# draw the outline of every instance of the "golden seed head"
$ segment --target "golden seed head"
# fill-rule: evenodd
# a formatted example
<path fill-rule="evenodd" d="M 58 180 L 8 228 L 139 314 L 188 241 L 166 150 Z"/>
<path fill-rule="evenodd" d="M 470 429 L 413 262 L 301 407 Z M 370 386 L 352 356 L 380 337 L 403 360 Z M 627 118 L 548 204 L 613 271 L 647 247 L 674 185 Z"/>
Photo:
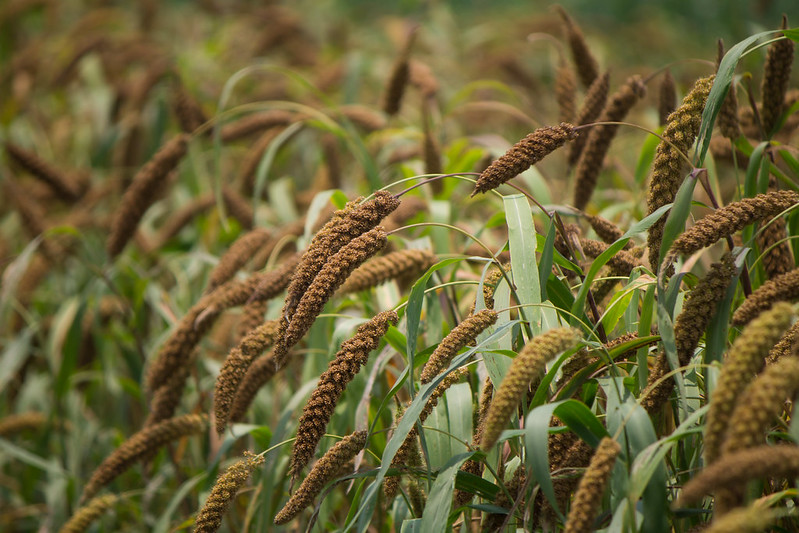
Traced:
<path fill-rule="evenodd" d="M 769 46 L 764 67 L 763 79 L 761 88 L 762 104 L 760 113 L 763 130 L 766 136 L 770 137 L 783 110 L 786 91 L 790 80 L 791 69 L 794 57 L 794 42 L 790 39 L 784 38 L 774 42 Z M 787 29 L 787 17 L 783 16 L 782 29 Z"/>
<path fill-rule="evenodd" d="M 561 60 L 556 71 L 555 78 L 555 93 L 559 111 L 559 121 L 563 123 L 571 123 L 575 121 L 576 113 L 577 82 L 573 71 L 570 65 L 566 61 Z"/>
<path fill-rule="evenodd" d="M 94 521 L 102 515 L 116 503 L 119 499 L 118 495 L 108 494 L 93 498 L 77 509 L 70 519 L 59 529 L 59 533 L 84 533 Z"/>
<path fill-rule="evenodd" d="M 609 90 L 609 73 L 606 72 L 595 79 L 587 89 L 581 108 L 575 120 L 575 124 L 579 126 L 592 122 L 598 118 L 605 107 Z M 588 139 L 589 135 L 585 134 L 577 136 L 569 146 L 568 163 L 570 167 L 576 164 Z"/>
<path fill-rule="evenodd" d="M 600 443 L 588 467 L 579 483 L 565 526 L 565 533 L 589 533 L 594 530 L 594 522 L 617 457 L 621 451 L 621 447 L 618 442 L 606 436 Z"/>
<path fill-rule="evenodd" d="M 787 273 L 776 277 L 765 282 L 752 293 L 734 312 L 732 323 L 738 327 L 746 324 L 762 312 L 770 308 L 777 302 L 791 300 L 799 297 L 799 269 L 794 269 Z"/>
<path fill-rule="evenodd" d="M 196 518 L 193 530 L 198 533 L 212 533 L 218 530 L 221 525 L 223 517 L 239 490 L 244 484 L 254 470 L 264 462 L 263 456 L 255 455 L 250 452 L 244 452 L 245 457 L 232 465 L 222 474 L 218 478 L 208 498 Z"/>
<path fill-rule="evenodd" d="M 496 323 L 498 317 L 497 313 L 488 308 L 466 318 L 445 337 L 434 351 L 422 369 L 419 380 L 424 384 L 431 381 L 448 366 L 450 362 L 459 350 L 471 342 L 488 327 Z"/>

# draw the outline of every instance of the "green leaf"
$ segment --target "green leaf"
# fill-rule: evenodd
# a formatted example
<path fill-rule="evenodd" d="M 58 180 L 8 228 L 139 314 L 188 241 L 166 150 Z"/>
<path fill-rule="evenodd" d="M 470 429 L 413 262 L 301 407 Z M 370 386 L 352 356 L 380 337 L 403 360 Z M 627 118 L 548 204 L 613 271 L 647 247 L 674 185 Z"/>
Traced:
<path fill-rule="evenodd" d="M 601 268 L 620 250 L 622 250 L 630 238 L 622 238 L 611 245 L 594 260 L 589 269 L 584 279 L 571 310 L 572 318 L 570 322 L 572 326 L 578 327 L 580 324 L 577 318 L 582 315 L 589 290 L 596 276 Z"/>
<path fill-rule="evenodd" d="M 440 470 L 433 484 L 424 509 L 421 525 L 421 531 L 432 533 L 450 531 L 449 517 L 456 476 L 462 464 L 472 456 L 475 452 L 465 452 L 452 457 Z"/>
<path fill-rule="evenodd" d="M 782 30 L 783 35 L 791 40 L 795 42 L 799 42 L 799 28 L 790 28 L 792 29 L 788 29 Z"/>
<path fill-rule="evenodd" d="M 769 159 L 764 157 L 765 150 L 770 146 L 770 141 L 764 141 L 757 145 L 749 157 L 749 163 L 746 172 L 744 191 L 745 198 L 753 198 L 757 193 L 766 191 L 760 191 L 759 178 L 764 172 L 766 176 L 766 184 L 767 186 L 768 175 Z"/>
<path fill-rule="evenodd" d="M 737 268 L 736 274 L 728 286 L 723 298 L 718 304 L 717 309 L 710 322 L 706 331 L 706 337 L 704 359 L 705 364 L 715 361 L 721 362 L 723 355 L 727 348 L 727 344 L 729 323 L 733 299 L 737 290 L 737 280 L 749 249 L 745 249 L 735 257 L 735 264 Z"/>
<path fill-rule="evenodd" d="M 530 324 L 533 334 L 541 333 L 540 316 L 540 308 L 532 304 L 541 304 L 541 288 L 539 280 L 538 262 L 535 254 L 536 246 L 536 234 L 532 216 L 532 210 L 525 196 L 520 194 L 516 194 L 503 197 L 508 227 L 511 261 L 511 273 L 516 289 L 516 294 L 521 306 L 520 313 Z"/>

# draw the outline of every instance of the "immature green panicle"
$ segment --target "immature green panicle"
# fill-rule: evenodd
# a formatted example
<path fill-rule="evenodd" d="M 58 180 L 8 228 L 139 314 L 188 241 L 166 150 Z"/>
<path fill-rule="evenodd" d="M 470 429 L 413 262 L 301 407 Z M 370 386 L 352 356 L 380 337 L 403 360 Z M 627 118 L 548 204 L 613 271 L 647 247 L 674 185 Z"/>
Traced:
<path fill-rule="evenodd" d="M 279 340 L 276 358 L 281 361 L 288 349 L 295 345 L 310 328 L 327 301 L 344 282 L 352 271 L 383 248 L 387 242 L 387 237 L 383 228 L 379 226 L 351 240 L 336 253 L 330 259 L 321 269 L 300 299 L 288 325 L 286 326 L 284 336 Z"/>
<path fill-rule="evenodd" d="M 791 190 L 785 190 L 759 194 L 753 198 L 745 198 L 718 209 L 700 220 L 692 227 L 680 235 L 673 243 L 668 253 L 672 257 L 678 254 L 688 255 L 713 244 L 720 239 L 731 235 L 749 224 L 778 214 L 799 202 L 799 193 Z"/>
<path fill-rule="evenodd" d="M 365 447 L 367 439 L 367 431 L 360 431 L 349 435 L 337 443 L 325 453 L 323 457 L 317 461 L 298 489 L 276 516 L 273 522 L 277 525 L 285 524 L 295 517 L 306 507 L 310 505 L 326 484 L 343 474 L 350 468 L 350 461 Z"/>
<path fill-rule="evenodd" d="M 671 74 L 671 70 L 667 69 L 664 74 L 660 84 L 658 108 L 660 126 L 661 125 L 667 125 L 669 115 L 676 109 L 676 87 L 674 79 Z"/>
<path fill-rule="evenodd" d="M 763 79 L 761 88 L 762 98 L 762 106 L 760 114 L 763 128 L 766 135 L 770 136 L 783 110 L 784 100 L 789 81 L 794 55 L 794 42 L 790 39 L 784 38 L 772 43 L 769 47 L 764 67 Z M 783 16 L 781 29 L 787 29 L 787 17 Z"/>
<path fill-rule="evenodd" d="M 682 103 L 668 118 L 668 123 L 657 148 L 647 195 L 647 213 L 651 214 L 659 208 L 673 201 L 684 177 L 684 163 L 683 154 L 687 154 L 698 134 L 702 113 L 715 76 L 710 76 L 696 81 L 693 88 L 685 97 Z M 649 257 L 650 266 L 656 271 L 659 266 L 660 245 L 666 220 L 662 218 L 650 227 L 648 235 Z"/>
<path fill-rule="evenodd" d="M 339 290 L 342 293 L 350 293 L 365 290 L 377 286 L 390 280 L 399 278 L 414 279 L 435 263 L 436 255 L 427 250 L 407 249 L 390 253 L 370 260 L 355 270 Z"/>
<path fill-rule="evenodd" d="M 126 191 L 116 211 L 111 227 L 111 231 L 106 244 L 107 251 L 110 257 L 118 255 L 135 231 L 142 216 L 162 191 L 165 184 L 167 175 L 175 168 L 187 152 L 189 135 L 185 134 L 180 134 L 164 144 L 148 163 L 135 175 L 131 184 Z"/>
<path fill-rule="evenodd" d="M 555 93 L 559 111 L 559 121 L 563 123 L 570 123 L 574 121 L 576 116 L 576 102 L 577 92 L 576 79 L 573 71 L 571 67 L 565 60 L 561 59 L 558 65 L 555 76 Z"/>
<path fill-rule="evenodd" d="M 606 436 L 601 442 L 578 486 L 566 523 L 565 533 L 589 533 L 595 529 L 594 524 L 604 492 L 610 478 L 611 473 L 617 457 L 621 451 L 621 447 L 618 442 Z"/>
<path fill-rule="evenodd" d="M 599 71 L 598 64 L 591 51 L 590 47 L 587 43 L 583 34 L 579 27 L 564 9 L 557 5 L 556 8 L 563 20 L 566 28 L 569 45 L 577 68 L 577 72 L 584 87 L 588 88 L 598 75 Z"/>
<path fill-rule="evenodd" d="M 779 339 L 790 324 L 793 314 L 791 305 L 784 303 L 780 303 L 767 313 L 761 315 L 751 323 L 735 341 L 728 353 L 712 395 L 705 428 L 704 444 L 706 464 L 710 464 L 719 456 L 725 432 L 732 421 L 730 417 L 741 394 L 754 375 L 763 367 L 769 350 Z"/>
<path fill-rule="evenodd" d="M 80 502 L 84 502 L 91 498 L 103 487 L 129 468 L 142 457 L 176 439 L 205 431 L 208 426 L 208 416 L 203 414 L 191 414 L 170 419 L 144 429 L 131 436 L 118 448 L 108 456 L 94 472 L 84 487 Z"/>
<path fill-rule="evenodd" d="M 562 123 L 557 126 L 550 126 L 539 128 L 519 141 L 498 159 L 493 162 L 480 175 L 471 196 L 494 189 L 531 167 L 552 152 L 577 136 L 573 125 L 566 123 Z"/>
<path fill-rule="evenodd" d="M 250 452 L 245 452 L 245 458 L 238 461 L 229 467 L 224 473 L 219 476 L 214 485 L 211 492 L 202 508 L 197 515 L 194 526 L 194 531 L 198 533 L 212 533 L 218 530 L 221 525 L 223 517 L 239 490 L 244 484 L 254 470 L 264 462 L 264 458 L 260 455 L 256 456 Z"/>
<path fill-rule="evenodd" d="M 575 188 L 573 206 L 579 209 L 584 209 L 591 197 L 596 186 L 597 180 L 610 145 L 619 127 L 613 124 L 600 124 L 591 128 L 575 169 Z M 599 117 L 598 122 L 617 122 L 622 121 L 629 111 L 638 100 L 644 96 L 646 89 L 640 76 L 634 75 L 626 80 L 624 84 L 613 94 Z"/>
<path fill-rule="evenodd" d="M 581 108 L 575 120 L 575 124 L 579 126 L 590 123 L 597 119 L 604 108 L 607 100 L 609 88 L 609 72 L 605 73 L 597 77 L 587 89 Z M 589 135 L 584 134 L 577 137 L 569 146 L 568 162 L 569 166 L 573 166 L 578 161 Z"/>
<path fill-rule="evenodd" d="M 678 361 L 681 367 L 688 364 L 700 339 L 715 313 L 718 304 L 722 299 L 731 281 L 737 272 L 732 255 L 727 253 L 719 263 L 714 263 L 706 275 L 687 296 L 681 313 L 677 317 L 674 327 Z M 650 413 L 657 412 L 669 397 L 674 385 L 673 378 L 661 379 L 671 371 L 665 352 L 661 352 L 649 377 L 648 383 L 641 405 Z"/>
<path fill-rule="evenodd" d="M 785 402 L 794 397 L 799 385 L 799 359 L 793 357 L 783 359 L 767 367 L 747 388 L 740 397 L 730 419 L 730 425 L 721 452 L 724 455 L 764 443 L 766 431 L 785 407 Z"/>
<path fill-rule="evenodd" d="M 721 456 L 719 460 L 704 469 L 684 486 L 675 506 L 677 508 L 684 507 L 697 502 L 704 496 L 720 488 L 738 486 L 743 487 L 746 481 L 760 479 L 765 477 L 776 478 L 794 478 L 799 476 L 799 447 L 792 445 L 781 445 L 775 446 L 764 445 Z"/>
<path fill-rule="evenodd" d="M 799 269 L 794 269 L 787 273 L 776 277 L 765 282 L 748 297 L 738 308 L 733 315 L 733 325 L 740 326 L 746 324 L 762 312 L 772 307 L 776 302 L 793 300 L 799 297 Z"/>
<path fill-rule="evenodd" d="M 485 428 L 479 446 L 481 450 L 487 451 L 496 443 L 500 435 L 505 428 L 512 414 L 517 408 L 524 396 L 532 380 L 541 375 L 545 369 L 546 362 L 558 354 L 576 345 L 580 338 L 574 330 L 567 328 L 558 328 L 537 336 L 527 343 L 513 361 L 498 389 L 495 393 L 486 418 Z"/>
<path fill-rule="evenodd" d="M 314 456 L 318 443 L 324 434 L 335 409 L 339 399 L 349 383 L 367 362 L 369 354 L 378 347 L 380 338 L 385 334 L 389 326 L 397 324 L 398 318 L 394 311 L 383 311 L 358 328 L 355 335 L 343 343 L 326 370 L 321 376 L 316 388 L 305 406 L 299 422 L 291 459 L 290 474 L 295 478 Z"/>
<path fill-rule="evenodd" d="M 247 334 L 242 340 L 240 344 L 229 353 L 223 364 L 216 381 L 214 396 L 214 407 L 217 433 L 222 434 L 226 427 L 230 409 L 239 385 L 246 374 L 248 369 L 252 363 L 274 340 L 279 330 L 279 321 L 268 321 Z"/>
<path fill-rule="evenodd" d="M 420 381 L 424 384 L 431 381 L 448 366 L 452 359 L 460 349 L 476 339 L 478 335 L 491 325 L 495 324 L 498 316 L 493 310 L 485 309 L 466 318 L 445 337 L 431 355 L 421 372 Z"/>
<path fill-rule="evenodd" d="M 108 494 L 93 498 L 77 509 L 70 519 L 59 529 L 59 533 L 83 533 L 88 531 L 90 525 L 114 505 L 119 499 L 118 495 Z"/>

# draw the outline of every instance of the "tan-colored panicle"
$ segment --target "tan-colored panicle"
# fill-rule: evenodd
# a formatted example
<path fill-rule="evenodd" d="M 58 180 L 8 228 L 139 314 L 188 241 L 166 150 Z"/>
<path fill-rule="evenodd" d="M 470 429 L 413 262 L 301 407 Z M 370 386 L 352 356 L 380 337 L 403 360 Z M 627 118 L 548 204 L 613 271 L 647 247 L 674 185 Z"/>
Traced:
<path fill-rule="evenodd" d="M 599 124 L 592 127 L 587 136 L 584 147 L 575 167 L 575 187 L 573 204 L 576 208 L 584 210 L 593 194 L 605 157 L 616 134 L 618 126 L 614 124 Z M 647 92 L 641 76 L 635 75 L 627 79 L 623 85 L 613 94 L 599 117 L 597 122 L 621 122 L 629 111 Z"/>
<path fill-rule="evenodd" d="M 772 43 L 769 47 L 766 58 L 761 89 L 762 104 L 760 114 L 763 130 L 766 136 L 770 137 L 782 113 L 786 91 L 790 80 L 791 69 L 794 57 L 794 42 L 780 34 L 783 38 Z M 787 29 L 788 25 L 787 16 L 783 15 L 781 29 Z"/>
<path fill-rule="evenodd" d="M 673 202 L 684 177 L 684 162 L 683 155 L 688 153 L 699 131 L 702 113 L 715 76 L 711 76 L 697 80 L 690 92 L 686 95 L 681 104 L 668 118 L 668 123 L 662 135 L 662 140 L 658 145 L 653 165 L 653 170 L 647 194 L 647 214 L 651 214 L 664 205 Z M 649 262 L 653 272 L 659 269 L 659 253 L 665 225 L 665 216 L 651 226 L 648 233 Z"/>
<path fill-rule="evenodd" d="M 274 522 L 277 525 L 285 524 L 295 517 L 305 508 L 312 503 L 314 499 L 329 482 L 342 475 L 351 468 L 350 461 L 365 447 L 367 439 L 367 431 L 359 431 L 349 435 L 338 442 L 317 461 L 298 489 L 275 517 Z"/>
<path fill-rule="evenodd" d="M 675 110 L 677 101 L 676 86 L 674 79 L 671 74 L 670 69 L 666 69 L 663 75 L 659 89 L 659 98 L 658 105 L 659 123 L 662 126 L 667 124 L 669 115 Z"/>
<path fill-rule="evenodd" d="M 572 503 L 565 527 L 565 533 L 589 533 L 594 531 L 594 522 L 598 513 L 602 498 L 609 481 L 616 459 L 622 450 L 618 442 L 606 436 L 600 443 L 593 457 L 580 482 Z"/>
<path fill-rule="evenodd" d="M 733 83 L 730 87 L 728 92 L 720 108 L 716 122 L 722 135 L 729 140 L 736 140 L 742 133 L 738 117 L 738 107 L 735 84 Z M 723 41 L 719 38 L 718 43 L 717 67 L 719 66 L 725 54 Z"/>
<path fill-rule="evenodd" d="M 80 501 L 85 502 L 94 496 L 97 492 L 130 467 L 143 456 L 176 439 L 203 432 L 208 428 L 208 416 L 204 414 L 191 414 L 170 419 L 152 426 L 143 429 L 130 437 L 118 448 L 108 456 L 94 472 L 84 487 Z"/>
<path fill-rule="evenodd" d="M 436 255 L 427 250 L 407 249 L 394 252 L 371 259 L 355 270 L 338 291 L 343 294 L 366 290 L 379 285 L 393 279 L 414 279 L 433 265 L 436 261 Z"/>
<path fill-rule="evenodd" d="M 141 218 L 145 212 L 161 193 L 166 185 L 168 174 L 175 169 L 187 152 L 189 136 L 185 134 L 179 134 L 163 145 L 148 163 L 137 172 L 116 210 L 111 226 L 111 231 L 106 244 L 108 255 L 114 257 L 119 254 L 135 231 Z"/>
<path fill-rule="evenodd" d="M 477 336 L 490 326 L 496 323 L 498 316 L 494 310 L 485 309 L 466 318 L 445 337 L 431 355 L 422 369 L 420 376 L 421 383 L 425 384 L 431 381 L 448 366 L 450 362 L 460 349 L 475 340 Z"/>
<path fill-rule="evenodd" d="M 570 65 L 563 59 L 561 59 L 555 73 L 555 94 L 558 105 L 559 113 L 559 121 L 562 123 L 571 123 L 575 121 L 576 115 L 577 82 L 573 71 Z"/>
<path fill-rule="evenodd" d="M 71 175 L 56 168 L 36 154 L 6 140 L 4 145 L 6 152 L 15 163 L 51 188 L 58 197 L 65 202 L 72 203 L 79 199 L 85 187 Z"/>
<path fill-rule="evenodd" d="M 479 446 L 481 450 L 487 451 L 496 443 L 511 417 L 524 397 L 531 381 L 544 372 L 546 363 L 558 354 L 576 345 L 580 338 L 576 331 L 569 328 L 557 328 L 537 336 L 527 343 L 513 361 L 498 389 L 495 392 L 486 418 L 485 427 Z"/>
<path fill-rule="evenodd" d="M 244 452 L 244 458 L 227 468 L 225 472 L 218 477 L 211 492 L 202 508 L 198 513 L 194 525 L 194 532 L 199 533 L 212 533 L 218 530 L 221 525 L 224 515 L 238 492 L 254 470 L 264 462 L 263 456 L 255 455 L 250 452 Z"/>
<path fill-rule="evenodd" d="M 710 464 L 716 460 L 720 454 L 725 433 L 733 420 L 731 416 L 738 400 L 753 376 L 763 368 L 767 354 L 789 326 L 793 317 L 792 305 L 780 303 L 767 313 L 761 315 L 747 326 L 731 347 L 726 357 L 712 395 L 705 426 L 704 443 L 705 464 Z"/>
<path fill-rule="evenodd" d="M 326 370 L 321 376 L 317 385 L 304 408 L 298 424 L 297 435 L 293 447 L 289 472 L 295 479 L 312 458 L 334 412 L 339 399 L 352 379 L 368 361 L 369 354 L 378 347 L 380 339 L 386 332 L 390 325 L 396 325 L 398 320 L 397 314 L 393 311 L 383 311 L 358 328 L 354 336 L 343 343 Z"/>
<path fill-rule="evenodd" d="M 253 256 L 258 249 L 270 240 L 271 233 L 265 229 L 261 228 L 256 228 L 237 238 L 227 251 L 222 256 L 210 275 L 205 294 L 212 292 L 219 286 L 233 277 L 239 269 L 243 267 Z"/>
<path fill-rule="evenodd" d="M 738 327 L 746 324 L 762 312 L 772 307 L 776 302 L 793 300 L 799 297 L 799 268 L 766 281 L 751 294 L 736 310 L 733 315 L 732 323 Z"/>
<path fill-rule="evenodd" d="M 86 532 L 94 521 L 101 516 L 115 504 L 119 499 L 118 495 L 108 494 L 93 498 L 77 509 L 67 522 L 59 529 L 59 533 L 82 533 Z"/>
<path fill-rule="evenodd" d="M 491 163 L 480 175 L 471 194 L 472 198 L 479 193 L 484 193 L 498 187 L 534 165 L 555 150 L 576 137 L 577 133 L 572 125 L 567 123 L 562 123 L 557 126 L 548 126 L 537 129 L 519 141 L 498 159 Z"/>
<path fill-rule="evenodd" d="M 577 70 L 577 73 L 584 87 L 589 87 L 599 74 L 599 70 L 598 63 L 591 51 L 590 47 L 586 41 L 581 29 L 563 8 L 559 6 L 555 6 L 564 23 L 568 41 Z"/>
<path fill-rule="evenodd" d="M 594 121 L 599 117 L 606 105 L 609 89 L 609 72 L 605 73 L 597 77 L 588 88 L 584 97 L 583 102 L 574 122 L 578 127 Z M 570 167 L 577 163 L 589 136 L 588 134 L 578 135 L 570 144 L 568 151 L 568 163 Z"/>

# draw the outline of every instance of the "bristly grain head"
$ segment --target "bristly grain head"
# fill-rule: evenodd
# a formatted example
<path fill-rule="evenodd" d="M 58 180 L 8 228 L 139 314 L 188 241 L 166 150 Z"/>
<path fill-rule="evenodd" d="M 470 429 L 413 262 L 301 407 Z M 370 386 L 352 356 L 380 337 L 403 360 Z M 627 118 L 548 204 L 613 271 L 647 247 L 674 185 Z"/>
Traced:
<path fill-rule="evenodd" d="M 77 509 L 68 521 L 59 529 L 59 533 L 83 533 L 87 531 L 93 522 L 113 506 L 119 500 L 119 496 L 112 494 L 108 494 L 93 498 Z"/>
<path fill-rule="evenodd" d="M 676 89 L 676 85 L 670 69 L 666 69 L 663 75 L 659 89 L 659 98 L 658 105 L 659 123 L 662 126 L 667 124 L 669 115 L 675 110 L 677 101 Z"/>
<path fill-rule="evenodd" d="M 410 78 L 410 67 L 409 63 L 411 50 L 414 42 L 416 33 L 415 30 L 410 32 L 400 53 L 392 68 L 383 98 L 383 109 L 386 114 L 390 116 L 396 115 L 400 110 L 404 94 Z"/>
<path fill-rule="evenodd" d="M 349 435 L 338 442 L 317 461 L 298 489 L 275 517 L 274 522 L 277 525 L 285 524 L 295 517 L 305 508 L 312 503 L 314 499 L 329 482 L 345 473 L 350 467 L 350 461 L 365 447 L 367 440 L 367 431 L 359 431 Z"/>
<path fill-rule="evenodd" d="M 704 446 L 705 464 L 710 464 L 719 457 L 726 432 L 734 420 L 731 416 L 737 402 L 754 375 L 762 369 L 768 352 L 779 339 L 791 323 L 793 312 L 792 306 L 786 303 L 779 303 L 770 311 L 761 315 L 746 327 L 729 350 L 714 389 L 705 427 Z"/>
<path fill-rule="evenodd" d="M 618 129 L 618 125 L 608 124 L 600 124 L 591 128 L 575 169 L 575 188 L 573 204 L 576 208 L 584 210 L 594 191 L 606 155 Z M 647 92 L 641 76 L 635 75 L 627 79 L 623 85 L 613 94 L 599 117 L 597 122 L 619 122 L 623 120 L 629 111 Z"/>
<path fill-rule="evenodd" d="M 539 128 L 525 137 L 514 145 L 511 149 L 496 160 L 479 176 L 471 196 L 494 189 L 531 167 L 552 152 L 577 136 L 573 125 L 566 123 L 562 123 L 557 126 Z"/>
<path fill-rule="evenodd" d="M 476 339 L 478 335 L 490 326 L 496 323 L 498 316 L 494 310 L 486 309 L 466 318 L 445 337 L 434 351 L 422 369 L 419 380 L 424 384 L 430 382 L 440 373 L 446 369 L 452 359 L 460 349 Z"/>
<path fill-rule="evenodd" d="M 562 7 L 556 5 L 556 9 L 562 18 L 567 32 L 567 37 L 574 61 L 577 68 L 577 72 L 584 87 L 589 87 L 599 74 L 599 70 L 598 63 L 591 51 L 590 47 L 586 41 L 581 29 Z"/>
<path fill-rule="evenodd" d="M 15 163 L 36 178 L 47 184 L 58 197 L 65 202 L 72 203 L 79 199 L 85 189 L 86 183 L 81 183 L 68 173 L 55 167 L 34 153 L 6 140 L 4 144 L 6 152 Z"/>
<path fill-rule="evenodd" d="M 561 59 L 556 70 L 555 77 L 555 94 L 558 105 L 559 113 L 559 121 L 562 123 L 570 123 L 574 122 L 577 115 L 576 107 L 577 91 L 577 82 L 573 71 L 570 65 L 563 59 Z"/>
<path fill-rule="evenodd" d="M 761 224 L 762 229 L 757 236 L 757 243 L 762 255 L 762 262 L 769 279 L 786 273 L 796 267 L 794 257 L 788 237 L 786 221 L 781 217 L 764 218 Z M 777 178 L 771 173 L 769 177 L 768 191 L 772 192 L 778 190 Z"/>
<path fill-rule="evenodd" d="M 235 240 L 228 250 L 219 260 L 216 266 L 210 274 L 208 284 L 204 294 L 210 293 L 220 285 L 233 277 L 239 269 L 245 265 L 253 256 L 258 249 L 271 239 L 271 234 L 268 230 L 261 228 L 257 228 L 246 233 Z"/>
<path fill-rule="evenodd" d="M 32 411 L 30 412 L 15 414 L 10 414 L 0 418 L 0 437 L 6 438 L 26 431 L 37 430 L 45 426 L 47 422 L 47 418 L 45 414 L 40 412 Z"/>
<path fill-rule="evenodd" d="M 84 487 L 80 500 L 84 502 L 91 498 L 101 489 L 139 460 L 144 456 L 170 442 L 179 438 L 203 432 L 208 428 L 208 416 L 204 414 L 199 415 L 191 414 L 170 419 L 139 431 L 124 442 L 100 464 Z"/>
<path fill-rule="evenodd" d="M 668 118 L 668 123 L 657 148 L 647 195 L 647 213 L 651 214 L 664 205 L 673 202 L 684 177 L 684 163 L 683 154 L 687 154 L 698 134 L 702 113 L 715 76 L 697 79 L 690 92 L 686 95 L 681 104 Z M 666 218 L 662 218 L 651 227 L 648 234 L 649 262 L 653 272 L 659 269 L 659 254 Z"/>
<path fill-rule="evenodd" d="M 498 389 L 495 392 L 486 418 L 485 427 L 479 445 L 480 449 L 486 451 L 493 447 L 526 393 L 531 382 L 544 372 L 546 362 L 562 352 L 576 345 L 580 338 L 576 331 L 569 328 L 557 328 L 537 336 L 527 343 L 513 361 Z"/>
<path fill-rule="evenodd" d="M 799 297 L 799 269 L 795 269 L 787 273 L 769 280 L 765 282 L 752 293 L 738 308 L 733 315 L 732 323 L 737 326 L 741 326 L 749 322 L 762 312 L 772 307 L 776 302 L 793 300 Z"/>
<path fill-rule="evenodd" d="M 186 133 L 191 133 L 207 122 L 208 118 L 197 100 L 188 90 L 177 76 L 173 87 L 172 102 L 172 107 L 182 131 Z"/>
<path fill-rule="evenodd" d="M 264 462 L 263 456 L 245 452 L 244 458 L 231 465 L 224 473 L 219 476 L 214 485 L 211 492 L 202 508 L 197 515 L 194 526 L 194 531 L 198 533 L 212 533 L 218 530 L 221 525 L 223 517 L 239 490 L 246 482 L 253 471 Z"/>
<path fill-rule="evenodd" d="M 750 224 L 774 216 L 799 203 L 799 193 L 791 190 L 784 190 L 759 194 L 753 198 L 745 198 L 722 207 L 701 219 L 692 227 L 681 234 L 673 243 L 667 255 L 672 258 L 678 254 L 689 255 L 715 243 L 722 238 L 729 236 Z"/>
<path fill-rule="evenodd" d="M 288 125 L 297 118 L 295 113 L 285 110 L 277 109 L 273 109 L 257 113 L 247 115 L 226 124 L 220 129 L 220 137 L 223 143 L 227 143 L 242 139 L 254 134 L 263 132 L 275 128 L 280 128 Z"/>
<path fill-rule="evenodd" d="M 772 43 L 769 47 L 766 58 L 761 89 L 762 104 L 760 113 L 763 130 L 766 136 L 770 137 L 782 113 L 786 91 L 790 80 L 791 69 L 794 57 L 794 43 L 791 39 L 783 38 Z M 783 15 L 781 29 L 787 29 L 787 16 Z"/>
<path fill-rule="evenodd" d="M 702 497 L 724 487 L 744 486 L 746 482 L 767 477 L 772 478 L 794 478 L 799 476 L 799 446 L 789 445 L 763 445 L 723 456 L 716 462 L 700 471 L 697 475 L 684 485 L 681 493 L 674 505 L 675 508 L 682 508 L 698 502 Z"/>
<path fill-rule="evenodd" d="M 591 226 L 597 234 L 598 237 L 607 244 L 611 244 L 618 240 L 624 235 L 624 231 L 621 229 L 614 223 L 600 216 L 586 214 L 585 216 Z M 633 248 L 635 244 L 631 241 L 628 241 L 624 248 L 625 250 L 629 250 Z"/>
<path fill-rule="evenodd" d="M 260 388 L 270 380 L 276 373 L 279 369 L 276 361 L 271 353 L 256 359 L 251 363 L 245 375 L 239 384 L 231 405 L 228 418 L 228 422 L 237 422 L 242 420 L 248 411 L 251 404 Z"/>
<path fill-rule="evenodd" d="M 771 509 L 765 506 L 764 502 L 757 501 L 748 507 L 737 508 L 733 509 L 721 516 L 715 516 L 719 513 L 714 513 L 714 517 L 712 523 L 707 527 L 701 530 L 704 533 L 735 533 L 771 531 L 770 527 L 775 523 L 780 515 L 779 509 Z"/>
<path fill-rule="evenodd" d="M 339 290 L 343 294 L 366 290 L 379 285 L 393 279 L 414 279 L 433 265 L 436 261 L 436 255 L 427 250 L 413 249 L 407 249 L 390 253 L 370 260 L 355 270 Z"/>
<path fill-rule="evenodd" d="M 731 84 L 728 92 L 720 108 L 716 121 L 720 131 L 724 137 L 730 140 L 734 140 L 741 136 L 742 132 L 738 117 L 738 107 L 735 84 Z M 717 69 L 720 64 L 725 54 L 723 41 L 719 38 L 718 42 Z"/>
<path fill-rule="evenodd" d="M 574 122 L 577 126 L 584 125 L 594 121 L 599 117 L 606 105 L 609 89 L 609 73 L 606 72 L 596 78 L 588 88 L 584 97 L 583 102 Z M 588 138 L 589 134 L 584 134 L 576 137 L 569 146 L 568 163 L 570 167 L 577 163 Z"/>
<path fill-rule="evenodd" d="M 163 145 L 148 163 L 135 175 L 131 184 L 125 193 L 120 204 L 117 209 L 111 227 L 111 231 L 106 244 L 108 255 L 112 258 L 119 254 L 135 231 L 141 218 L 145 212 L 161 193 L 167 182 L 167 177 L 175 168 L 187 153 L 189 136 L 181 133 Z"/>
<path fill-rule="evenodd" d="M 797 350 L 799 350 L 799 322 L 796 322 L 788 329 L 777 343 L 773 347 L 769 352 L 765 363 L 768 365 L 774 364 L 783 358 L 793 355 L 798 355 Z"/>
<path fill-rule="evenodd" d="M 369 354 L 378 347 L 380 339 L 386 332 L 390 325 L 397 325 L 398 317 L 394 311 L 383 311 L 358 328 L 354 336 L 343 343 L 326 370 L 321 376 L 304 409 L 298 424 L 297 434 L 292 453 L 290 471 L 292 478 L 296 478 L 312 458 L 334 412 L 339 399 L 352 379 L 368 361 Z"/>
<path fill-rule="evenodd" d="M 594 523 L 606 488 L 616 460 L 621 451 L 621 447 L 619 443 L 611 438 L 605 436 L 600 443 L 593 457 L 580 482 L 574 497 L 564 530 L 567 533 L 588 533 L 594 530 Z"/>

